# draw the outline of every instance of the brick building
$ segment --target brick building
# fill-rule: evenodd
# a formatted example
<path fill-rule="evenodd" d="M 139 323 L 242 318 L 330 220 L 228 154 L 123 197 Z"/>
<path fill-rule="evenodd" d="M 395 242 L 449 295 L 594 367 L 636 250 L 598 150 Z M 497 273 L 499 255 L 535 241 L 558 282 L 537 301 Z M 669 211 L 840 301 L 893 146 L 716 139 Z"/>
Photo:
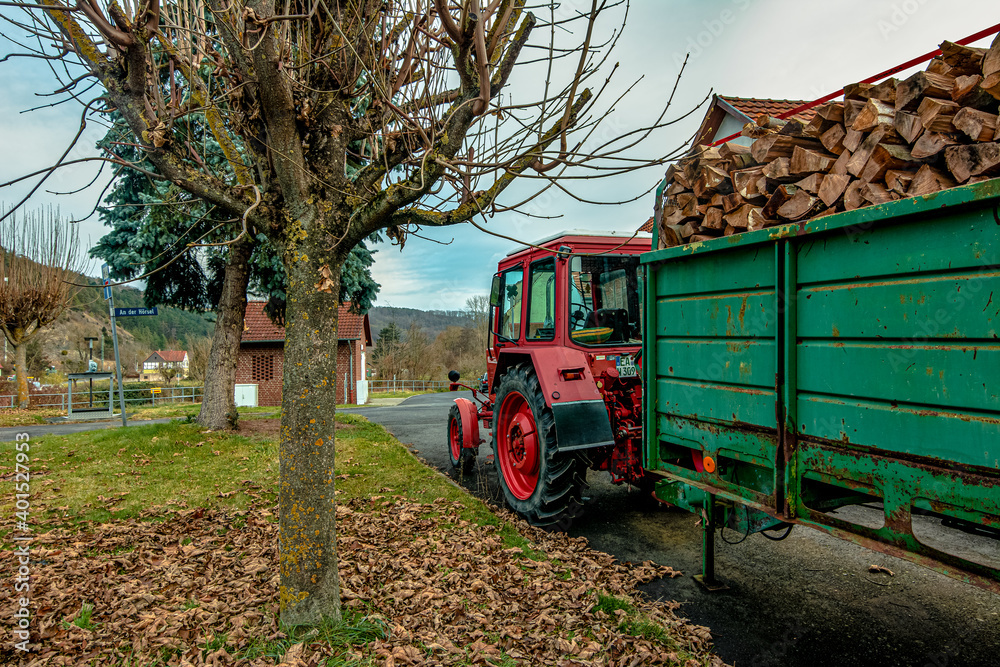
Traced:
<path fill-rule="evenodd" d="M 240 345 L 236 377 L 236 384 L 257 384 L 257 405 L 266 406 L 277 406 L 281 404 L 282 386 L 283 351 L 285 335 L 284 327 L 275 325 L 264 312 L 264 302 L 252 302 L 247 303 L 244 329 Z M 349 312 L 349 305 L 342 305 L 339 310 L 338 331 L 337 377 L 336 381 L 338 402 L 357 403 L 357 381 L 365 379 L 366 361 L 366 352 L 372 343 L 368 314 L 360 315 Z"/>

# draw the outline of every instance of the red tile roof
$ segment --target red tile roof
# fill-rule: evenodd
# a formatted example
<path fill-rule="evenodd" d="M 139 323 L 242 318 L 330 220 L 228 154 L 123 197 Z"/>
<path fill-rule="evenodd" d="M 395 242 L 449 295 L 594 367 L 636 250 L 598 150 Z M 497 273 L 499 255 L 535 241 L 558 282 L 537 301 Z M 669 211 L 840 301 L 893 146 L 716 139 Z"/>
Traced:
<path fill-rule="evenodd" d="M 653 228 L 654 221 L 654 217 L 651 216 L 639 229 L 638 231 L 643 232 L 651 232 Z"/>
<path fill-rule="evenodd" d="M 283 342 L 285 338 L 285 328 L 273 323 L 264 311 L 265 302 L 252 301 L 247 304 L 242 342 Z M 344 304 L 339 307 L 338 320 L 338 340 L 363 340 L 366 345 L 372 345 L 371 332 L 367 314 L 359 315 L 349 311 L 350 304 Z"/>
<path fill-rule="evenodd" d="M 807 100 L 783 100 L 746 98 L 718 96 L 724 101 L 746 115 L 752 120 L 756 120 L 758 116 L 765 114 L 774 117 L 807 103 Z M 815 109 L 809 109 L 794 115 L 797 119 L 807 122 L 815 116 Z"/>
<path fill-rule="evenodd" d="M 170 350 L 166 351 L 155 351 L 154 354 L 158 355 L 166 362 L 171 362 L 178 363 L 183 362 L 185 357 L 187 356 L 187 352 L 182 350 Z"/>

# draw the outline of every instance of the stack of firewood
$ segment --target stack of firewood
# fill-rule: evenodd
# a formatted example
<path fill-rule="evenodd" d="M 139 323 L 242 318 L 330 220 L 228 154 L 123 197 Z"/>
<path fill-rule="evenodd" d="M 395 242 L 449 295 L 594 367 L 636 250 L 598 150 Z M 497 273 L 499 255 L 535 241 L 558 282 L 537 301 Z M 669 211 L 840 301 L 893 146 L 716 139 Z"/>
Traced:
<path fill-rule="evenodd" d="M 924 195 L 961 184 L 978 182 L 1000 174 L 1000 36 L 989 49 L 968 47 L 948 42 L 941 44 L 942 55 L 931 61 L 928 67 L 903 81 L 889 79 L 877 84 L 853 84 L 844 88 L 844 99 L 818 106 L 810 122 L 761 117 L 744 128 L 743 136 L 756 138 L 750 147 L 731 142 L 715 147 L 702 147 L 668 170 L 658 234 L 658 247 L 668 247 L 812 218 L 907 197 Z"/>

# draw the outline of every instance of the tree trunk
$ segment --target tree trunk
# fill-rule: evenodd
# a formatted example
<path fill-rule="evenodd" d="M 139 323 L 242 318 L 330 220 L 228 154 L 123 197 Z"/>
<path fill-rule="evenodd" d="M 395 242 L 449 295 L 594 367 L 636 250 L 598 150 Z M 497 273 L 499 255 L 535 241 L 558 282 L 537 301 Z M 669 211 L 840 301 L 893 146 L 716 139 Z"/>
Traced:
<path fill-rule="evenodd" d="M 28 376 L 26 355 L 27 341 L 21 340 L 19 344 L 14 346 L 16 376 L 17 396 L 17 404 L 19 409 L 28 409 L 30 400 L 28 384 Z"/>
<path fill-rule="evenodd" d="M 329 250 L 326 235 L 314 228 L 311 233 L 292 238 L 282 252 L 287 275 L 286 337 L 284 350 L 283 403 L 280 443 L 279 546 L 281 621 L 287 625 L 312 624 L 324 617 L 340 619 L 340 590 L 337 565 L 334 482 L 334 416 L 336 402 L 338 297 L 343 257 Z"/>
<path fill-rule="evenodd" d="M 253 242 L 247 238 L 230 245 L 219 303 L 216 310 L 217 316 L 210 353 L 205 372 L 203 401 L 197 421 L 201 425 L 213 430 L 236 429 L 238 422 L 238 413 L 235 405 L 234 390 L 240 342 L 244 326 L 244 320 L 247 301 L 246 292 L 249 281 L 249 261 L 253 248 Z"/>

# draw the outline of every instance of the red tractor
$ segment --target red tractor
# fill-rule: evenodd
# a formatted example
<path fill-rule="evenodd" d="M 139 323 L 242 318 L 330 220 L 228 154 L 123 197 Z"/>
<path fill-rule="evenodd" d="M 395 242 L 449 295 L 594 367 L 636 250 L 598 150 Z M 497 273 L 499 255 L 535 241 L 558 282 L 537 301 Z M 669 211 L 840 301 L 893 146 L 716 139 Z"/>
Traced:
<path fill-rule="evenodd" d="M 484 439 L 479 433 L 491 430 L 494 459 L 506 503 L 533 525 L 567 525 L 580 512 L 587 468 L 609 471 L 613 482 L 644 486 L 646 475 L 642 466 L 642 388 L 638 370 L 643 322 L 639 254 L 650 249 L 649 235 L 634 236 L 572 232 L 544 240 L 532 247 L 507 255 L 494 275 L 490 298 L 490 341 L 485 382 L 479 389 L 460 384 L 458 372 L 449 373 L 453 391 L 461 386 L 472 389 L 475 402 L 458 397 L 449 414 L 448 431 L 451 465 L 468 472 Z"/>

